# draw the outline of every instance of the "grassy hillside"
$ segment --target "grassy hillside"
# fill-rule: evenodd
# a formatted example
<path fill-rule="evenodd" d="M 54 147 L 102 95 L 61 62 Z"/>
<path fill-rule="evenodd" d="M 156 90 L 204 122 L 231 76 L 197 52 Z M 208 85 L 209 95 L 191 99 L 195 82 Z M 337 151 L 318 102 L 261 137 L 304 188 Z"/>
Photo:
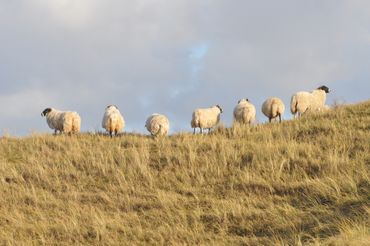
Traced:
<path fill-rule="evenodd" d="M 0 244 L 49 244 L 53 242 L 68 244 L 74 243 L 109 244 L 199 244 L 238 245 L 304 244 L 361 245 L 370 242 L 370 177 L 370 102 L 338 108 L 329 112 L 279 124 L 265 124 L 250 128 L 219 129 L 210 135 L 200 135 L 182 134 L 155 140 L 146 136 L 126 135 L 112 139 L 105 136 L 85 134 L 71 137 L 65 136 L 37 135 L 20 139 L 4 137 L 0 139 Z"/>

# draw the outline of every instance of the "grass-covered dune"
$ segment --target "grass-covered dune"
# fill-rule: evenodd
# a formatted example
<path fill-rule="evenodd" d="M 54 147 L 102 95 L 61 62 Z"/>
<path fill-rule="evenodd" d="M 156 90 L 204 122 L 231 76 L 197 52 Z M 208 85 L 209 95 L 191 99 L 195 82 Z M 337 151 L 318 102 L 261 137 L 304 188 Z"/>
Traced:
<path fill-rule="evenodd" d="M 24 138 L 1 137 L 0 142 L 0 244 L 10 245 L 53 244 L 147 244 L 159 244 L 174 245 L 182 244 L 253 245 L 296 244 L 365 245 L 370 242 L 370 177 L 370 101 L 360 104 L 340 107 L 321 114 L 308 116 L 279 124 L 265 124 L 249 128 L 221 128 L 208 135 L 179 134 L 167 138 L 155 139 L 145 136 L 127 134 L 111 139 L 107 136 L 88 134 L 69 136 L 35 135 Z"/>

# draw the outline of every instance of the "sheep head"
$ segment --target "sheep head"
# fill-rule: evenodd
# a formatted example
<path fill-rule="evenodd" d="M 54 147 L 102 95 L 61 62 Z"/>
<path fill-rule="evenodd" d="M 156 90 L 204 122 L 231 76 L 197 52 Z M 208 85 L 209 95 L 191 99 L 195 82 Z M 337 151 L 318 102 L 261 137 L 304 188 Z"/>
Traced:
<path fill-rule="evenodd" d="M 216 107 L 218 107 L 220 111 L 221 114 L 223 111 L 220 105 L 216 105 Z"/>
<path fill-rule="evenodd" d="M 329 93 L 330 91 L 328 87 L 324 85 L 317 88 L 317 89 L 325 91 L 325 93 Z"/>
<path fill-rule="evenodd" d="M 238 102 L 238 104 L 244 100 L 244 101 L 249 102 L 249 99 L 247 98 L 243 99 L 240 99 Z"/>
<path fill-rule="evenodd" d="M 111 107 L 115 107 L 117 109 L 119 108 L 115 105 L 109 105 L 105 108 L 107 109 Z"/>
<path fill-rule="evenodd" d="M 46 108 L 46 110 L 45 108 L 41 114 L 41 116 L 45 116 L 50 112 L 52 111 L 52 108 Z"/>

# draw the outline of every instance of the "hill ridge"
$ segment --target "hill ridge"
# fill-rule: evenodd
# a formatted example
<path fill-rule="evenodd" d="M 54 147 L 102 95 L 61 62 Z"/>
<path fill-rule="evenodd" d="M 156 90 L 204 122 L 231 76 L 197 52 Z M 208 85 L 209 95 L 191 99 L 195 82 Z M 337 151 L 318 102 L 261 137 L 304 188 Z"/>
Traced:
<path fill-rule="evenodd" d="M 23 138 L 4 137 L 0 139 L 0 226 L 0 241 L 4 244 L 195 244 L 245 245 L 298 244 L 349 244 L 364 245 L 370 240 L 369 225 L 370 185 L 369 180 L 370 152 L 370 101 L 359 104 L 339 107 L 324 113 L 311 115 L 279 124 L 263 124 L 253 127 L 219 128 L 209 135 L 175 134 L 166 138 L 153 139 L 147 136 L 127 134 L 112 139 L 98 134 L 83 134 L 71 137 L 37 134 Z"/>

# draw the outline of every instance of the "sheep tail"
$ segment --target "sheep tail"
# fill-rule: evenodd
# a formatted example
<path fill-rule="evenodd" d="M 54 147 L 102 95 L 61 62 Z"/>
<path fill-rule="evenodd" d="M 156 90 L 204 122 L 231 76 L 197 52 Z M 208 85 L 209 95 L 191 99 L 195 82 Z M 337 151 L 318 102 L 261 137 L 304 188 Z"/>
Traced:
<path fill-rule="evenodd" d="M 277 103 L 273 103 L 271 107 L 271 115 L 273 118 L 277 117 L 279 112 L 278 111 L 278 107 Z"/>
<path fill-rule="evenodd" d="M 72 117 L 72 132 L 77 133 L 80 131 L 80 127 L 81 121 L 79 117 Z"/>
<path fill-rule="evenodd" d="M 194 128 L 198 127 L 199 125 L 199 121 L 198 120 L 194 118 L 194 115 L 193 118 L 191 121 L 191 127 Z"/>
<path fill-rule="evenodd" d="M 293 97 L 292 95 L 290 107 L 291 111 L 292 114 L 296 114 L 297 112 L 298 101 L 295 95 Z"/>
<path fill-rule="evenodd" d="M 159 127 L 158 131 L 154 134 L 152 135 L 156 136 L 161 132 L 162 126 L 163 125 L 159 125 Z"/>
<path fill-rule="evenodd" d="M 243 116 L 242 114 L 243 118 L 242 116 L 242 122 L 244 123 L 248 123 L 249 119 L 250 121 L 249 117 L 250 119 L 249 114 L 250 114 L 249 109 L 248 111 L 245 107 L 243 111 L 242 110 Z"/>
<path fill-rule="evenodd" d="M 112 117 L 109 117 L 108 120 L 108 131 L 110 135 L 111 136 L 112 136 L 113 128 L 113 122 Z"/>

